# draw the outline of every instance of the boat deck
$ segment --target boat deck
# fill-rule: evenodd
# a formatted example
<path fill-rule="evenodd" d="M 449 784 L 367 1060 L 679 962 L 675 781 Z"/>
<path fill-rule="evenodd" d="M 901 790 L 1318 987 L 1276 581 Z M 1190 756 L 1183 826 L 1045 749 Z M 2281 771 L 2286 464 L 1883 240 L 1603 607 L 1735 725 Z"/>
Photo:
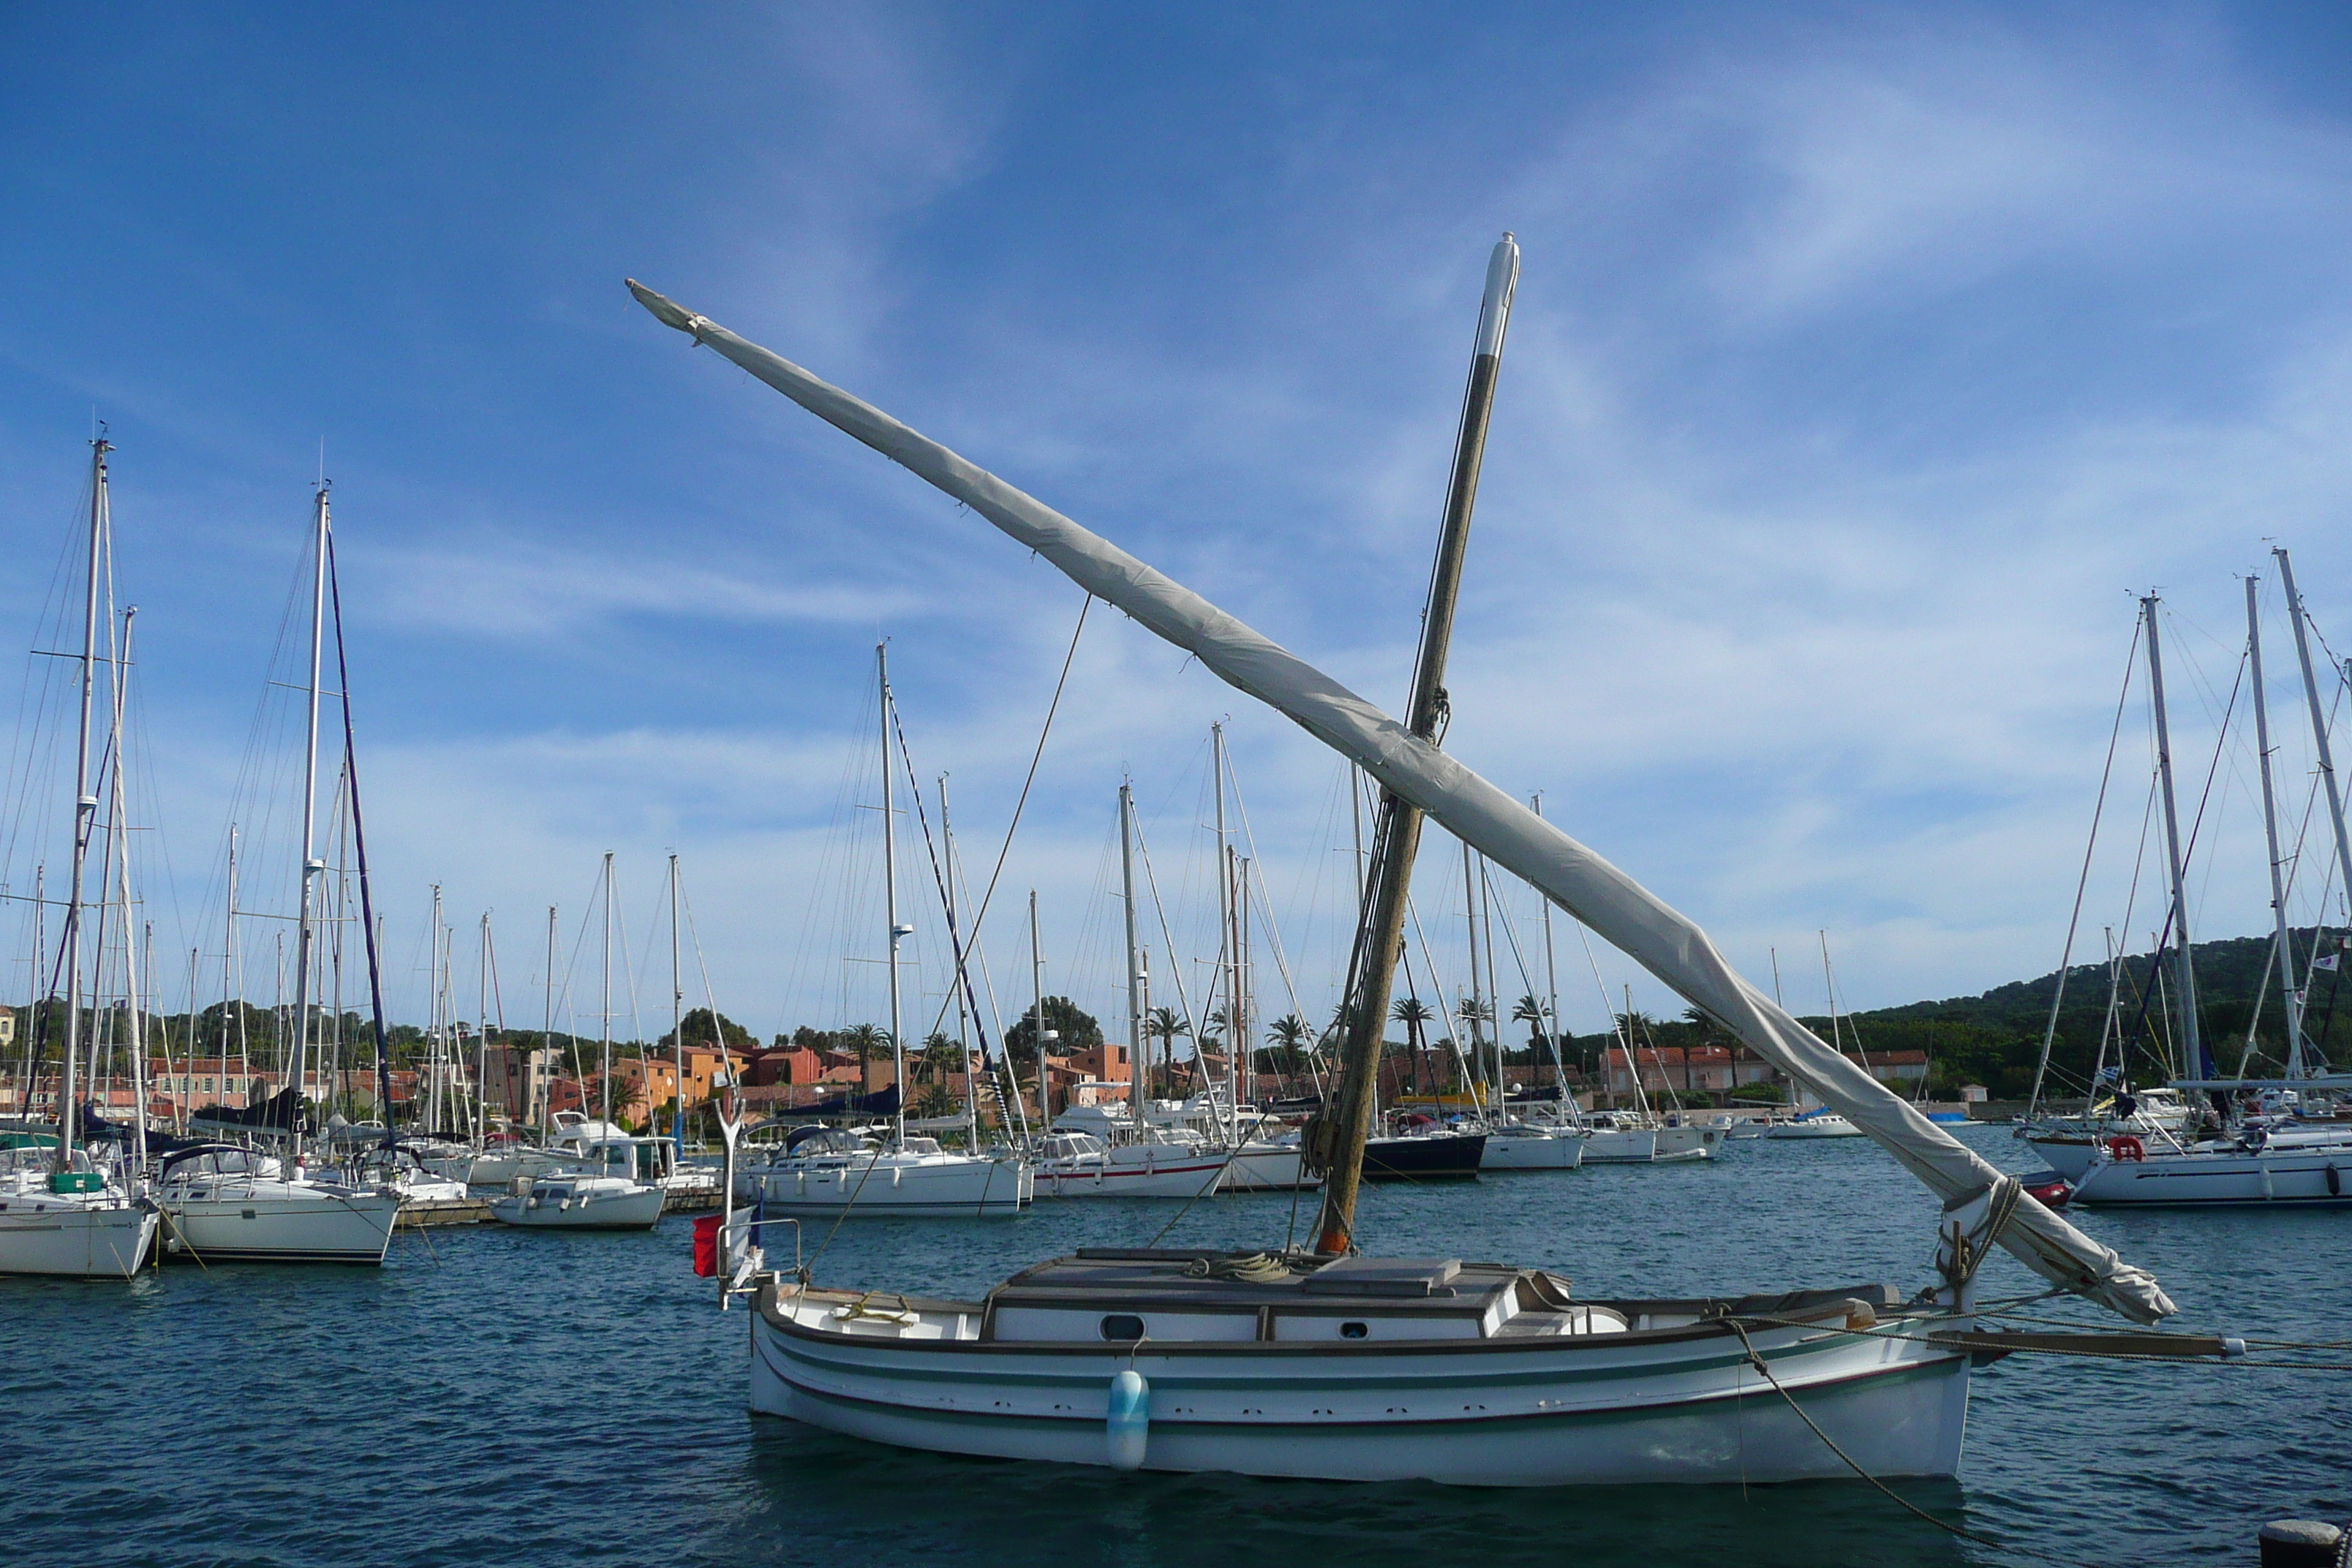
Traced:
<path fill-rule="evenodd" d="M 1454 1259 L 1354 1258 L 1328 1261 L 1188 1250 L 1084 1249 L 1022 1270 L 979 1300 L 928 1299 L 884 1292 L 779 1287 L 761 1302 L 772 1321 L 801 1331 L 999 1345 L 1088 1347 L 1150 1342 L 1155 1347 L 1321 1346 L 1419 1344 L 1720 1332 L 1717 1320 L 1732 1315 L 1845 1322 L 1895 1312 L 1901 1299 L 1885 1284 L 1728 1298 L 1580 1301 L 1571 1296 L 1570 1281 L 1542 1270 Z"/>

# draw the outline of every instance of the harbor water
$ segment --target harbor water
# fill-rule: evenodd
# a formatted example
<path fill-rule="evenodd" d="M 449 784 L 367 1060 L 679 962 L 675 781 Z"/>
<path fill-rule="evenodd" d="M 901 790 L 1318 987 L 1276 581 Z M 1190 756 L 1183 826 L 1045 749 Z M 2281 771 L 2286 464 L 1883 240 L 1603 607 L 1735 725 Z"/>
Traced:
<path fill-rule="evenodd" d="M 1302 1562 L 1793 1565 L 2024 1563 L 2027 1550 L 2086 1563 L 2189 1563 L 2251 1560 L 2257 1527 L 2273 1517 L 2352 1518 L 2352 1374 L 2014 1356 L 1976 1374 L 1963 1475 L 1954 1483 L 1896 1483 L 1900 1495 L 1938 1519 L 2011 1546 L 1979 1545 L 1920 1521 L 1865 1484 L 1527 1491 L 1139 1475 L 906 1454 L 745 1413 L 747 1315 L 717 1311 L 712 1284 L 690 1274 L 690 1226 L 674 1215 L 650 1235 L 541 1234 L 487 1228 L 400 1234 L 383 1269 L 170 1266 L 130 1284 L 0 1279 L 0 1376 L 9 1418 L 0 1462 L 6 1561 L 16 1564 L 662 1563 L 1215 1564 Z M 1935 1202 L 1867 1141 L 1734 1143 L 1715 1163 L 1487 1178 L 1473 1185 L 1370 1189 L 1359 1229 L 1378 1251 L 1541 1263 L 1570 1278 L 1580 1296 L 1717 1294 L 1889 1281 L 1910 1292 L 1929 1279 Z M 1198 1203 L 1045 1202 L 1016 1221 L 812 1223 L 806 1240 L 819 1283 L 975 1294 L 1024 1264 L 1087 1244 L 1270 1247 L 1307 1227 L 1313 1202 L 1266 1195 Z M 2078 1215 L 2084 1228 L 2156 1273 L 2183 1310 L 2175 1328 L 2294 1341 L 2345 1341 L 2347 1214 L 2247 1212 Z M 1987 1297 L 2028 1295 L 2038 1284 L 2003 1255 L 1986 1266 Z M 2037 1165 L 2001 1127 L 1963 1132 L 2005 1167 Z M 2078 1303 L 2052 1301 L 2032 1310 L 2095 1321 Z"/>

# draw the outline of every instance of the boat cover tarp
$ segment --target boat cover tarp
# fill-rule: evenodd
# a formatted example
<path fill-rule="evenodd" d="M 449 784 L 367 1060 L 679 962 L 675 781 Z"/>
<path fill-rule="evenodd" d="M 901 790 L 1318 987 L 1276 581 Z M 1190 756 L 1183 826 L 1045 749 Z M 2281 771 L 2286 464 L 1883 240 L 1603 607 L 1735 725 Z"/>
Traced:
<path fill-rule="evenodd" d="M 895 1116 L 899 1109 L 899 1098 L 897 1086 L 891 1085 L 869 1094 L 850 1093 L 806 1105 L 780 1109 L 772 1121 L 782 1121 L 835 1116 L 862 1115 L 885 1117 Z"/>
<path fill-rule="evenodd" d="M 1980 1202 L 2002 1174 L 1808 1029 L 1736 972 L 1703 931 L 1620 869 L 1369 702 L 1203 598 L 1014 487 L 811 373 L 630 280 L 630 290 L 651 313 L 983 516 L 1013 540 L 1042 555 L 1088 593 L 1108 601 L 1238 689 L 1282 712 L 1489 858 L 1521 877 L 1871 1136 L 1952 1208 Z M 2177 1310 L 2155 1279 L 2027 1196 L 1998 1230 L 1999 1242 L 2044 1277 L 2143 1323 Z"/>

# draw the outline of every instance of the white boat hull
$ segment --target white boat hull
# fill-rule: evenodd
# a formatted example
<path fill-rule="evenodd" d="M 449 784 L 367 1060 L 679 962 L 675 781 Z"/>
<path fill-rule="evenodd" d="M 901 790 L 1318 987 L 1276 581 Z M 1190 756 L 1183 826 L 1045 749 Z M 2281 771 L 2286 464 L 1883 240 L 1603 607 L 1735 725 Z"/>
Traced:
<path fill-rule="evenodd" d="M 1301 1176 L 1301 1153 L 1295 1145 L 1251 1144 L 1234 1156 L 1219 1183 L 1219 1192 L 1316 1190 L 1321 1186 L 1320 1177 Z"/>
<path fill-rule="evenodd" d="M 299 1262 L 380 1265 L 402 1201 L 397 1192 L 382 1191 L 340 1194 L 307 1184 L 217 1182 L 198 1193 L 168 1194 L 164 1199 L 163 1248 L 165 1257 L 210 1263 L 227 1261 Z"/>
<path fill-rule="evenodd" d="M 101 1205 L 77 1203 L 65 1196 L 40 1197 L 11 1194 L 0 1209 L 0 1275 L 107 1278 L 131 1278 L 147 1257 L 156 1236 L 158 1215 L 152 1207 L 134 1205 L 119 1198 Z"/>
<path fill-rule="evenodd" d="M 889 1323 L 847 1332 L 793 1328 L 771 1286 L 752 1320 L 751 1409 L 876 1441 L 931 1451 L 1098 1466 L 1113 1463 L 1107 1425 L 1112 1380 L 1129 1367 L 1147 1380 L 1148 1435 L 1141 1468 L 1366 1481 L 1420 1479 L 1477 1486 L 1553 1486 L 1670 1482 L 1738 1483 L 1851 1478 L 1852 1472 L 1743 1359 L 1738 1342 L 1720 1331 L 1669 1337 L 1662 1342 L 1471 1343 L 1349 1348 L 1296 1343 L 1031 1346 L 911 1338 Z M 1969 1358 L 1921 1340 L 1759 1327 L 1749 1332 L 1781 1384 L 1838 1446 L 1875 1477 L 1950 1476 L 1958 1469 L 1965 1428 Z"/>
<path fill-rule="evenodd" d="M 499 1223 L 520 1228 L 556 1230 L 641 1230 L 653 1228 L 661 1216 L 667 1194 L 661 1187 L 647 1185 L 634 1191 L 591 1191 L 577 1196 L 535 1203 L 528 1194 L 510 1194 L 490 1201 L 491 1215 Z"/>
<path fill-rule="evenodd" d="M 1072 1160 L 1048 1160 L 1036 1166 L 1034 1194 L 1038 1199 L 1136 1198 L 1191 1199 L 1206 1194 L 1218 1185 L 1227 1164 L 1223 1152 L 1167 1145 L 1144 1144 L 1119 1146 Z"/>
<path fill-rule="evenodd" d="M 2097 1155 L 2099 1146 L 2094 1139 L 2081 1135 L 2058 1134 L 2043 1136 L 2030 1136 L 2026 1141 L 2048 1164 L 2050 1169 L 2071 1183 L 2078 1180 L 2088 1171 Z"/>
<path fill-rule="evenodd" d="M 1773 1125 L 1765 1133 L 1766 1138 L 1778 1141 L 1810 1141 L 1866 1136 L 1860 1128 L 1843 1117 L 1818 1114 L 1811 1117 Z"/>
<path fill-rule="evenodd" d="M 1568 1170 L 1578 1169 L 1587 1156 L 1588 1140 L 1572 1134 L 1552 1135 L 1531 1135 L 1490 1131 L 1481 1155 L 1480 1172 Z"/>
<path fill-rule="evenodd" d="M 1597 1164 L 1637 1164 L 1689 1162 L 1711 1159 L 1723 1140 L 1723 1129 L 1683 1126 L 1649 1129 L 1598 1129 L 1586 1134 L 1585 1163 Z"/>
<path fill-rule="evenodd" d="M 2327 1149 L 2246 1152 L 2152 1154 L 2141 1161 L 2099 1158 L 2073 1184 L 2072 1203 L 2093 1205 L 2190 1206 L 2352 1206 L 2352 1145 Z"/>
<path fill-rule="evenodd" d="M 1035 1191 L 1033 1168 L 1022 1163 L 976 1159 L 951 1159 L 931 1163 L 892 1164 L 851 1158 L 815 1166 L 773 1166 L 759 1175 L 757 1200 L 768 1214 L 779 1215 L 853 1215 L 873 1217 L 1011 1217 L 1030 1202 Z"/>

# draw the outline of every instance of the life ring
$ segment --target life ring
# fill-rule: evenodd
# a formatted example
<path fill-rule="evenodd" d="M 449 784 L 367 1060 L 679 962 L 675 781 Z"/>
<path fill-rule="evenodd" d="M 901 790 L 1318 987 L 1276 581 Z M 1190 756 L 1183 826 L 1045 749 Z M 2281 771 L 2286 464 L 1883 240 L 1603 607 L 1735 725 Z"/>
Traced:
<path fill-rule="evenodd" d="M 2108 1138 L 2105 1146 L 2112 1159 L 2120 1162 L 2145 1162 L 2146 1151 L 2142 1141 L 2136 1136 L 2126 1134 Z"/>

